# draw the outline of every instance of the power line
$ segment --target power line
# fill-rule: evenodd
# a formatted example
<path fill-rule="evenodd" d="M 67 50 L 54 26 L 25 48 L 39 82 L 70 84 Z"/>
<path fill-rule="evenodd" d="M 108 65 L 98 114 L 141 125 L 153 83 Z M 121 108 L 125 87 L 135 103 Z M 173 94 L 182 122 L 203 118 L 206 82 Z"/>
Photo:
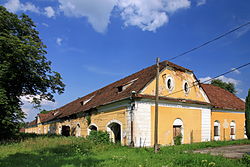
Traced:
<path fill-rule="evenodd" d="M 205 83 L 211 81 L 219 77 L 235 71 L 242 68 L 247 66 L 250 65 L 250 62 L 247 63 L 242 65 L 236 68 L 234 68 L 228 71 L 214 77 L 206 80 L 202 82 L 199 82 L 199 80 L 194 82 L 193 81 L 193 85 L 188 87 L 188 89 L 193 87 L 197 85 L 194 83 L 202 83 L 200 84 Z M 176 91 L 165 96 L 167 96 L 172 95 L 180 92 L 184 90 L 185 89 L 180 89 L 182 90 Z"/>
<path fill-rule="evenodd" d="M 170 61 L 182 56 L 183 56 L 189 53 L 198 49 L 211 43 L 224 37 L 244 27 L 250 24 L 250 21 L 246 22 L 246 23 L 239 26 L 220 35 L 204 43 L 193 48 L 178 55 L 169 59 L 168 60 Z"/>

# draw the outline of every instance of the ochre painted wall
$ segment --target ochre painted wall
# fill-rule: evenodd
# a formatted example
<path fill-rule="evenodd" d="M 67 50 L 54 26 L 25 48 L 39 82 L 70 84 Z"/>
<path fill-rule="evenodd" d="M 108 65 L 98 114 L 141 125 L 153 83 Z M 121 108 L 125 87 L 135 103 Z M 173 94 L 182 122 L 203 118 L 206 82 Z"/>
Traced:
<path fill-rule="evenodd" d="M 37 127 L 28 127 L 30 128 L 25 128 L 25 133 L 37 133 L 38 129 Z"/>
<path fill-rule="evenodd" d="M 181 119 L 183 123 L 183 132 L 184 134 L 183 143 L 191 143 L 191 134 L 193 131 L 193 142 L 201 142 L 201 110 L 197 109 L 185 109 L 179 108 L 163 107 L 159 107 L 159 121 L 158 128 L 159 126 L 158 135 L 159 135 L 158 140 L 159 144 L 166 145 L 170 145 L 174 144 L 173 141 L 173 124 L 176 119 Z M 151 135 L 152 147 L 154 143 L 154 118 L 155 108 L 153 105 L 151 108 L 151 121 L 152 133 Z"/>
<path fill-rule="evenodd" d="M 60 134 L 60 129 L 64 126 L 70 126 L 70 135 L 75 136 L 77 135 L 77 124 L 81 125 L 80 126 L 80 136 L 85 137 L 88 135 L 88 130 L 89 124 L 88 126 L 87 121 L 83 116 L 79 118 L 67 120 L 61 122 L 57 122 L 49 124 L 39 124 L 37 127 L 27 128 L 25 130 L 26 133 L 30 133 L 47 134 L 49 129 L 50 129 L 50 133 Z M 117 121 L 121 123 L 122 132 L 125 132 L 127 127 L 127 122 L 126 118 L 127 118 L 126 112 L 126 108 L 122 107 L 124 108 L 119 108 L 115 110 L 105 111 L 107 112 L 102 112 L 91 115 L 91 124 L 95 124 L 98 128 L 98 130 L 106 131 L 107 129 L 107 125 L 108 125 L 110 121 Z M 127 142 L 127 136 L 122 134 L 121 133 L 122 139 L 122 144 L 126 144 Z"/>
<path fill-rule="evenodd" d="M 245 116 L 244 112 L 239 113 L 225 112 L 220 112 L 212 111 L 211 124 L 211 138 L 213 141 L 214 137 L 214 123 L 215 121 L 219 121 L 220 123 L 220 140 L 230 140 L 230 123 L 233 121 L 235 121 L 236 125 L 236 139 L 243 139 L 244 137 L 244 128 Z"/>
<path fill-rule="evenodd" d="M 93 124 L 97 125 L 98 129 L 99 130 L 106 131 L 107 129 L 107 127 L 110 122 L 115 120 L 121 122 L 122 126 L 121 124 L 122 132 L 123 134 L 121 134 L 122 138 L 121 144 L 122 143 L 123 145 L 127 144 L 127 136 L 123 133 L 126 131 L 127 125 L 127 121 L 126 108 L 122 108 L 118 109 L 111 111 L 99 113 L 91 116 L 91 124 Z M 85 136 L 87 133 L 87 129 L 86 127 Z"/>
<path fill-rule="evenodd" d="M 184 93 L 183 88 L 184 82 L 187 81 L 189 85 L 189 87 L 193 86 L 193 83 L 196 81 L 192 73 L 177 71 L 179 70 L 172 70 L 166 69 L 160 73 L 159 80 L 159 95 L 161 96 L 165 96 L 177 98 L 182 98 L 189 99 L 206 102 L 205 98 L 203 96 L 200 91 L 199 86 L 195 86 L 191 88 L 188 94 Z M 153 80 L 142 92 L 142 94 L 156 95 L 155 94 L 155 80 Z M 169 75 L 170 76 L 173 78 L 174 82 L 174 86 L 173 90 L 169 91 L 166 86 L 166 79 Z M 174 93 L 174 92 L 178 92 L 179 93 Z"/>

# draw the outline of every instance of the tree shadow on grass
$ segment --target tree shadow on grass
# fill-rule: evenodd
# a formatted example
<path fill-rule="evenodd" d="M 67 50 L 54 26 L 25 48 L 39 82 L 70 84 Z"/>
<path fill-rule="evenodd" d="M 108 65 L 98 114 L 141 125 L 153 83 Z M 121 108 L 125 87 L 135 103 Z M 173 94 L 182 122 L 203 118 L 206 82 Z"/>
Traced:
<path fill-rule="evenodd" d="M 10 155 L 4 158 L 0 159 L 0 167 L 80 167 L 89 166 L 93 167 L 103 161 L 104 160 L 99 160 L 92 157 L 93 154 L 91 152 L 89 148 L 85 148 L 73 145 L 67 145 L 61 146 L 63 145 L 60 146 L 51 148 L 47 148 L 39 150 L 35 152 L 30 152 L 18 153 Z"/>

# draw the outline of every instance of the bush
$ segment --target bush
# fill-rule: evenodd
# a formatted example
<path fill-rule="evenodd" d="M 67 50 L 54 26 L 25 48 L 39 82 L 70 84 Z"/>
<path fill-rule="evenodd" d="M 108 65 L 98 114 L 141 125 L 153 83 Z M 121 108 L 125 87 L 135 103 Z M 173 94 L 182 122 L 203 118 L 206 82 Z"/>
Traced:
<path fill-rule="evenodd" d="M 0 138 L 0 144 L 6 144 L 17 143 L 31 138 L 44 137 L 60 137 L 60 135 L 54 134 L 43 134 L 27 133 L 19 133 L 15 135 L 14 135 L 10 138 L 5 140 L 1 140 Z"/>
<path fill-rule="evenodd" d="M 242 161 L 245 165 L 246 163 L 246 166 L 250 167 L 250 154 L 245 153 L 242 158 Z"/>
<path fill-rule="evenodd" d="M 98 131 L 92 130 L 88 136 L 87 137 L 88 140 L 93 142 L 96 143 L 108 143 L 110 142 L 109 135 L 106 131 Z"/>
<path fill-rule="evenodd" d="M 181 145 L 182 137 L 181 133 L 180 135 L 174 137 L 174 145 Z"/>

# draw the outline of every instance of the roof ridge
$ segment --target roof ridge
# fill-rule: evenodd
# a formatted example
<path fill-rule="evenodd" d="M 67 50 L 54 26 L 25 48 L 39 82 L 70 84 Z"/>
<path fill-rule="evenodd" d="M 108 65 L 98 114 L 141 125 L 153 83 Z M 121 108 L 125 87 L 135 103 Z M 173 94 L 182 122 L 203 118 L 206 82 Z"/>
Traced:
<path fill-rule="evenodd" d="M 137 71 L 138 72 L 133 73 L 107 85 L 96 90 L 72 101 L 54 110 L 58 110 L 60 114 L 57 114 L 55 117 L 51 118 L 52 119 L 56 118 L 59 115 L 62 117 L 69 115 L 75 114 L 76 111 L 72 111 L 75 110 L 86 110 L 89 108 L 98 106 L 112 102 L 114 100 L 118 100 L 124 98 L 125 98 L 131 94 L 131 87 L 126 89 L 127 90 L 120 93 L 121 94 L 116 94 L 114 88 L 120 86 L 122 86 L 126 81 L 126 83 L 136 78 L 140 78 L 139 79 L 135 81 L 136 85 L 134 85 L 133 90 L 136 90 L 137 92 L 141 91 L 144 87 L 156 77 L 156 72 L 154 72 L 154 71 L 156 64 L 147 67 Z M 177 65 L 169 61 L 165 60 L 161 62 L 160 63 L 160 71 L 166 68 L 166 66 L 169 66 L 178 70 L 192 72 L 192 71 L 183 67 Z M 90 96 L 94 96 L 92 101 L 89 102 L 85 105 L 81 107 L 80 102 L 78 108 L 73 104 L 79 102 L 86 100 L 88 97 L 92 97 Z M 101 100 L 100 98 L 106 98 L 105 100 Z M 97 101 L 94 105 L 93 101 Z M 106 92 L 109 91 L 111 92 Z"/>

